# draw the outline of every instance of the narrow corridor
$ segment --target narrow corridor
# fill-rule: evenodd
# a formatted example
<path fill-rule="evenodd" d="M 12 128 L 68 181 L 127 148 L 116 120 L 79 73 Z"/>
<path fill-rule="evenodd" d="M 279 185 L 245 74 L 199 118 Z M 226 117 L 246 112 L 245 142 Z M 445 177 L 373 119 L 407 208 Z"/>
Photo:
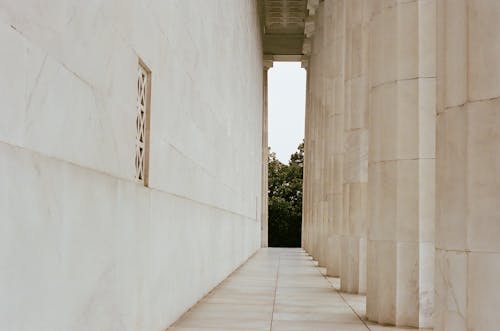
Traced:
<path fill-rule="evenodd" d="M 317 267 L 315 262 L 301 248 L 268 248 L 260 250 L 242 266 L 192 308 L 168 330 L 173 331 L 212 331 L 216 330 L 227 331 L 311 331 L 336 330 L 341 331 L 416 330 L 380 326 L 364 321 L 365 297 L 361 295 L 354 295 L 338 292 L 339 284 L 338 278 L 324 277 L 325 269 Z"/>

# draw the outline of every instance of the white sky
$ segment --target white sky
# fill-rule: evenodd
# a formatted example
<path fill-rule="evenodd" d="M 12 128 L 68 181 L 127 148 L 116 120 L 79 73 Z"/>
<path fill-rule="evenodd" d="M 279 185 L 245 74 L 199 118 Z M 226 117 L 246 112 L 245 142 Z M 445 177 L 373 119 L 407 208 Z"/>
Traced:
<path fill-rule="evenodd" d="M 274 62 L 273 68 L 269 69 L 268 74 L 268 141 L 271 151 L 275 152 L 279 160 L 284 163 L 288 163 L 291 154 L 295 152 L 298 146 L 304 138 L 305 108 L 306 72 L 301 66 L 300 62 Z"/>

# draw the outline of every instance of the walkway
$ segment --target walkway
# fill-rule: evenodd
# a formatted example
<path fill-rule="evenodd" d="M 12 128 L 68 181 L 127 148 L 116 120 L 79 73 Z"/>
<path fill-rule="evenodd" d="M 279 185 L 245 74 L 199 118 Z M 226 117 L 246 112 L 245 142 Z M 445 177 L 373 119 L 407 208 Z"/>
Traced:
<path fill-rule="evenodd" d="M 412 330 L 379 326 L 364 321 L 365 296 L 351 295 L 338 292 L 338 279 L 324 276 L 325 269 L 316 267 L 316 263 L 300 248 L 270 248 L 261 250 L 191 309 L 172 326 L 169 331 L 290 331 L 347 331 Z"/>

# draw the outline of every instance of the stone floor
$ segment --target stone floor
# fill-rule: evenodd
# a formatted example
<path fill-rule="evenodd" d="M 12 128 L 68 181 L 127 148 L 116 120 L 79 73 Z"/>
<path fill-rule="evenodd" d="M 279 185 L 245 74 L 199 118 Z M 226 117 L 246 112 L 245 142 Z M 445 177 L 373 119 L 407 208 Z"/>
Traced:
<path fill-rule="evenodd" d="M 338 278 L 324 277 L 325 269 L 317 267 L 315 262 L 300 248 L 269 248 L 260 250 L 250 259 L 183 316 L 168 330 L 173 331 L 212 331 L 216 330 L 227 331 L 313 331 L 334 330 L 343 331 L 416 330 L 380 326 L 365 321 L 365 297 L 361 295 L 352 295 L 338 292 L 339 284 Z"/>

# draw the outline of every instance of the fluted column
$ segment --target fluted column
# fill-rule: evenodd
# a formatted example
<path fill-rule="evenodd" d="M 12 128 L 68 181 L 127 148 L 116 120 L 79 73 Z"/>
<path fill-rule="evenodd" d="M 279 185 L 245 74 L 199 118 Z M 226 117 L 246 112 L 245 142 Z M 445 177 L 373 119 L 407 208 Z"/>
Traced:
<path fill-rule="evenodd" d="M 308 252 L 311 253 L 311 228 L 310 215 L 311 211 L 310 202 L 311 198 L 310 193 L 310 175 L 311 147 L 310 128 L 311 116 L 309 111 L 310 107 L 310 85 L 309 62 L 307 59 L 302 62 L 302 66 L 306 71 L 306 94 L 305 117 L 304 147 L 304 158 L 303 181 L 303 191 L 302 214 L 301 246 Z"/>
<path fill-rule="evenodd" d="M 370 1 L 371 8 L 369 64 L 370 74 L 369 199 L 368 263 L 367 284 L 367 318 L 379 323 L 419 327 L 432 327 L 434 261 L 435 115 L 435 60 L 436 56 L 435 23 L 436 0 L 420 0 L 408 2 L 389 2 L 381 0 Z"/>
<path fill-rule="evenodd" d="M 323 9 L 323 4 L 318 4 L 313 7 L 314 16 L 308 16 L 308 26 L 307 37 L 311 37 L 314 31 L 314 37 L 309 39 L 304 48 L 304 52 L 310 55 L 308 63 L 308 77 L 306 119 L 305 167 L 306 177 L 304 185 L 305 193 L 305 204 L 308 209 L 305 215 L 305 228 L 307 232 L 309 252 L 318 262 L 322 266 L 326 265 L 327 251 L 326 245 L 328 236 L 328 203 L 327 199 L 328 179 L 328 141 L 326 137 L 328 130 L 328 121 L 329 111 L 326 100 L 327 96 L 324 86 L 328 74 L 325 68 L 325 62 L 328 58 L 325 52 L 325 40 L 324 29 L 325 13 Z"/>
<path fill-rule="evenodd" d="M 333 127 L 331 139 L 334 141 L 331 148 L 332 154 L 330 164 L 332 171 L 332 181 L 331 185 L 332 193 L 331 220 L 331 229 L 328 239 L 328 253 L 327 274 L 331 276 L 340 276 L 340 263 L 342 254 L 341 249 L 341 237 L 344 230 L 343 225 L 343 169 L 344 147 L 344 134 L 345 70 L 345 16 L 346 0 L 330 0 L 325 3 L 325 7 L 331 12 L 332 18 L 332 25 L 328 32 L 328 39 L 330 39 L 332 44 L 331 51 L 328 55 L 331 62 L 332 80 L 331 90 L 327 92 L 331 94 L 333 109 Z"/>
<path fill-rule="evenodd" d="M 369 92 L 368 83 L 368 44 L 370 14 L 369 7 L 369 0 L 354 0 L 346 2 L 346 45 L 345 68 L 345 135 L 344 147 L 345 151 L 343 167 L 343 200 L 344 206 L 343 211 L 344 229 L 341 241 L 341 253 L 342 251 L 340 274 L 342 291 L 354 293 L 366 293 L 366 243 L 368 198 L 367 194 L 368 184 L 368 96 Z"/>
<path fill-rule="evenodd" d="M 326 148 L 328 144 L 326 137 L 328 131 L 327 124 L 328 111 L 325 106 L 326 95 L 324 86 L 326 78 L 325 63 L 327 56 L 325 45 L 325 16 L 324 3 L 320 3 L 317 14 L 315 37 L 313 44 L 313 54 L 317 59 L 315 95 L 316 93 L 316 104 L 318 115 L 317 131 L 318 151 L 318 170 L 317 174 L 318 200 L 318 260 L 319 266 L 326 267 L 327 257 L 328 222 L 327 207 L 327 172 L 328 166 L 327 162 L 328 158 Z"/>
<path fill-rule="evenodd" d="M 494 331 L 499 329 L 500 317 L 498 311 L 500 304 L 500 76 L 500 2 L 481 0 L 439 0 L 438 5 L 438 106 L 437 129 L 437 168 L 436 259 L 435 330 L 463 331 L 468 330 Z"/>
<path fill-rule="evenodd" d="M 261 207 L 261 247 L 268 247 L 268 152 L 269 154 L 268 145 L 268 70 L 273 66 L 273 62 L 270 60 L 264 60 L 263 65 L 264 65 L 263 72 L 263 93 L 262 128 L 262 168 Z"/>
<path fill-rule="evenodd" d="M 320 69 L 321 65 L 321 59 L 319 58 L 320 48 L 320 44 L 315 41 L 312 44 L 312 52 L 310 57 L 309 66 L 310 99 L 308 112 L 311 117 L 311 125 L 310 129 L 311 143 L 310 163 L 311 169 L 310 177 L 311 181 L 311 216 L 313 233 L 312 246 L 312 256 L 317 260 L 322 260 L 321 253 L 322 240 L 321 239 L 321 227 L 322 223 L 321 214 L 321 197 L 322 185 L 321 180 L 322 158 L 321 150 L 323 143 L 321 133 L 322 117 L 320 106 L 320 95 L 319 82 L 321 73 Z"/>

